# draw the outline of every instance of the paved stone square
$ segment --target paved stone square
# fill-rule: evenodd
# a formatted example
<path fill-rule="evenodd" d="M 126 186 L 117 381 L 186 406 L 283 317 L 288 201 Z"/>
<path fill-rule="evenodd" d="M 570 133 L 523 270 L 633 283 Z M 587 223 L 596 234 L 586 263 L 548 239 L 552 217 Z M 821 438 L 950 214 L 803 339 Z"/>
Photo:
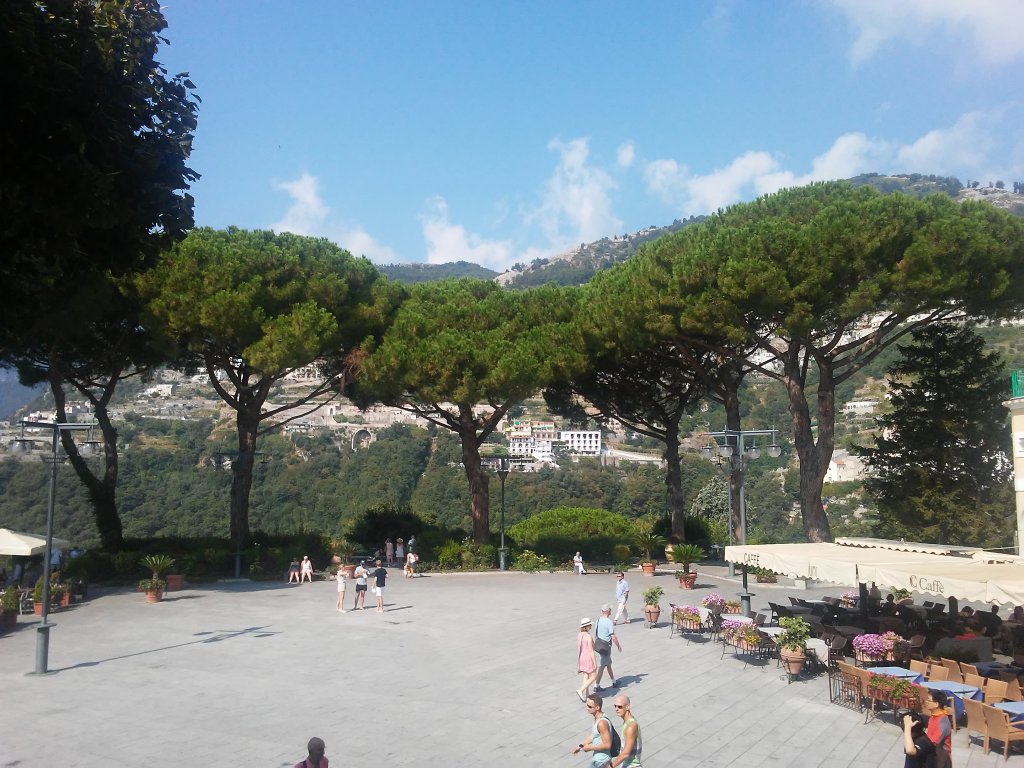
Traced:
<path fill-rule="evenodd" d="M 582 615 L 597 620 L 601 603 L 614 603 L 614 577 L 607 574 L 429 574 L 409 581 L 393 568 L 386 593 L 387 613 L 378 616 L 371 591 L 366 611 L 335 613 L 335 583 L 296 584 L 247 582 L 201 585 L 165 595 L 163 603 L 148 606 L 138 592 L 105 590 L 82 605 L 53 615 L 48 676 L 33 676 L 37 620 L 23 615 L 15 632 L 0 636 L 0 766 L 58 765 L 73 766 L 291 766 L 303 756 L 306 742 L 313 734 L 324 738 L 332 765 L 449 766 L 537 765 L 586 767 L 588 760 L 568 753 L 589 729 L 591 721 L 576 697 L 575 638 Z M 646 578 L 631 571 L 630 625 L 617 628 L 625 650 L 614 657 L 614 669 L 642 727 L 644 766 L 815 766 L 871 768 L 902 765 L 901 736 L 889 713 L 865 725 L 864 716 L 829 703 L 827 678 L 823 674 L 788 685 L 777 664 L 746 664 L 716 644 L 669 636 L 668 602 L 695 602 L 712 590 L 732 598 L 739 588 L 711 568 L 687 594 L 669 574 Z M 954 738 L 955 766 L 998 766 L 1003 758 L 970 745 L 962 728 Z M 653 583 L 666 589 L 661 626 L 649 630 L 642 621 L 641 591 Z M 794 593 L 812 597 L 844 591 L 836 587 L 796 592 L 773 586 L 753 585 L 755 609 Z"/>

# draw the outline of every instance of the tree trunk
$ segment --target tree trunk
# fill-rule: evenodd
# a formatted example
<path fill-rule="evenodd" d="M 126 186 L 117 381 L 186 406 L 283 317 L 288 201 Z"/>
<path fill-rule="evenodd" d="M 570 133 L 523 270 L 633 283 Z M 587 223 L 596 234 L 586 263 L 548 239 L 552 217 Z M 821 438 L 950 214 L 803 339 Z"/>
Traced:
<path fill-rule="evenodd" d="M 792 353 L 786 356 L 785 367 L 785 382 L 789 397 L 789 408 L 792 420 L 794 442 L 800 464 L 800 494 L 801 516 L 808 542 L 828 542 L 833 540 L 821 497 L 824 478 L 833 453 L 834 439 L 834 382 L 830 366 L 822 366 L 819 359 L 818 410 L 818 439 L 815 443 L 804 384 L 805 376 L 800 369 L 798 354 Z"/>
<path fill-rule="evenodd" d="M 744 501 L 744 495 L 740 492 L 744 481 L 743 458 L 738 455 L 738 444 L 734 446 L 734 454 L 729 460 L 729 470 L 728 477 L 730 506 L 730 524 L 733 535 L 733 541 L 738 544 L 745 543 L 745 512 L 742 508 Z M 727 385 L 722 392 L 722 402 L 724 406 L 726 415 L 726 432 L 739 432 L 741 428 L 738 391 L 738 383 L 727 379 Z"/>
<path fill-rule="evenodd" d="M 464 469 L 469 484 L 471 504 L 471 513 L 473 525 L 473 539 L 476 544 L 486 544 L 489 538 L 489 477 L 482 467 L 476 431 L 473 427 L 470 432 L 464 432 L 460 434 Z"/>
<path fill-rule="evenodd" d="M 102 478 L 93 473 L 87 461 L 82 457 L 71 433 L 66 431 L 60 434 L 62 445 L 76 474 L 87 490 L 93 509 L 94 518 L 102 549 L 108 552 L 117 552 L 123 549 L 123 529 L 116 503 L 116 490 L 119 467 L 119 460 L 117 448 L 117 432 L 110 420 L 105 404 L 90 398 L 94 406 L 94 412 L 103 437 L 104 469 Z M 65 398 L 63 388 L 63 380 L 58 366 L 54 366 L 51 359 L 49 387 L 54 398 L 58 422 L 66 422 Z M 117 374 L 111 378 L 116 384 Z"/>
<path fill-rule="evenodd" d="M 251 489 L 258 428 L 260 407 L 258 403 L 240 403 L 236 415 L 236 421 L 238 437 L 238 454 L 232 462 L 232 482 L 230 496 L 230 538 L 236 552 L 240 551 L 250 536 L 249 517 L 249 498 Z"/>
<path fill-rule="evenodd" d="M 671 521 L 672 534 L 682 542 L 686 540 L 684 523 L 686 515 L 683 503 L 683 495 L 681 485 L 681 475 L 678 430 L 678 419 L 674 424 L 666 425 L 665 449 L 664 456 L 666 463 L 666 483 Z"/>

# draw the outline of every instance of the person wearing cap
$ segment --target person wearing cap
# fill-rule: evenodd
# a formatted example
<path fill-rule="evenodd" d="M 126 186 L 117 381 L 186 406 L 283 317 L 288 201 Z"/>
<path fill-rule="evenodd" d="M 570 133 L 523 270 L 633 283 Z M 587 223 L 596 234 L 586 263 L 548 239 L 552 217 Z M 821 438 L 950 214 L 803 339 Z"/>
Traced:
<path fill-rule="evenodd" d="M 592 623 L 590 618 L 581 618 L 578 636 L 578 671 L 582 676 L 582 683 L 576 694 L 581 702 L 585 703 L 596 675 L 597 668 L 594 656 L 594 645 L 593 638 L 590 633 Z"/>
<path fill-rule="evenodd" d="M 591 754 L 591 768 L 600 768 L 608 765 L 611 759 L 612 737 L 612 728 L 610 719 L 602 712 L 603 698 L 596 694 L 590 694 L 586 700 L 586 708 L 593 718 L 592 730 L 589 734 L 589 742 L 586 738 L 570 751 L 574 755 L 584 751 Z"/>
<path fill-rule="evenodd" d="M 301 574 L 300 583 L 307 580 L 312 584 L 313 565 L 307 554 L 301 562 Z"/>
<path fill-rule="evenodd" d="M 611 666 L 612 644 L 622 653 L 622 649 L 618 638 L 614 631 L 614 623 L 611 618 L 611 608 L 609 604 L 603 604 L 601 608 L 601 617 L 597 620 L 595 646 L 598 656 L 598 667 L 595 682 L 595 689 L 598 693 L 604 690 L 600 684 L 605 670 L 607 669 L 611 683 L 611 687 L 617 687 L 617 683 Z"/>
<path fill-rule="evenodd" d="M 328 760 L 325 756 L 325 744 L 323 740 L 317 737 L 313 737 L 307 744 L 308 757 L 295 765 L 295 768 L 328 768 Z"/>
<path fill-rule="evenodd" d="M 631 703 L 629 697 L 621 694 L 614 699 L 614 712 L 621 718 L 623 723 L 621 748 L 619 754 L 608 763 L 609 768 L 619 768 L 623 766 L 627 768 L 642 768 L 641 760 L 642 746 L 640 727 L 631 711 Z"/>
<path fill-rule="evenodd" d="M 935 768 L 936 747 L 925 733 L 925 721 L 924 717 L 907 714 L 903 718 L 903 744 L 905 756 L 904 768 Z"/>
<path fill-rule="evenodd" d="M 353 575 L 356 580 L 354 610 L 361 610 L 365 608 L 365 599 L 367 588 L 367 583 L 368 571 L 365 566 L 365 561 L 361 561 L 355 570 Z"/>

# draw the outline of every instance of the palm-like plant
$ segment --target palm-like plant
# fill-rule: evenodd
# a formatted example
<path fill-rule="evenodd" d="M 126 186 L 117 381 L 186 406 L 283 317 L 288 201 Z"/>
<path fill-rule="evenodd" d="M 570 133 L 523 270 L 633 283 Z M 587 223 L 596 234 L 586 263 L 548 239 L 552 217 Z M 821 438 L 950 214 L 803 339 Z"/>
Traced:
<path fill-rule="evenodd" d="M 652 552 L 665 547 L 667 541 L 665 537 L 658 534 L 647 528 L 639 530 L 635 538 L 635 544 L 645 555 L 645 561 L 649 562 L 653 561 Z"/>
<path fill-rule="evenodd" d="M 691 564 L 702 560 L 706 557 L 706 553 L 700 546 L 690 543 L 676 544 L 671 551 L 672 560 L 677 563 L 683 565 L 684 572 L 689 573 Z"/>
<path fill-rule="evenodd" d="M 148 555 L 140 560 L 141 565 L 151 571 L 151 578 L 140 580 L 139 585 L 144 591 L 157 590 L 161 590 L 167 585 L 162 577 L 165 572 L 170 569 L 175 562 L 173 558 L 165 554 L 158 554 L 156 555 Z"/>

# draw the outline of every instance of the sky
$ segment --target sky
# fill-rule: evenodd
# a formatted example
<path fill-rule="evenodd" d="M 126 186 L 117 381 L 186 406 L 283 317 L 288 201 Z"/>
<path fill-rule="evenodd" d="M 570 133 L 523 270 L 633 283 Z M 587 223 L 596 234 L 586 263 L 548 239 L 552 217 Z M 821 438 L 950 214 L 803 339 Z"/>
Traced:
<path fill-rule="evenodd" d="M 172 73 L 188 72 L 202 101 L 190 166 L 202 175 L 193 186 L 197 226 L 283 230 L 326 238 L 379 264 L 470 261 L 499 271 L 600 239 L 703 214 L 786 187 L 871 172 L 935 174 L 983 183 L 1024 181 L 1024 0 L 684 0 L 636 2 L 391 0 L 166 0 L 167 31 L 157 59 Z"/>

